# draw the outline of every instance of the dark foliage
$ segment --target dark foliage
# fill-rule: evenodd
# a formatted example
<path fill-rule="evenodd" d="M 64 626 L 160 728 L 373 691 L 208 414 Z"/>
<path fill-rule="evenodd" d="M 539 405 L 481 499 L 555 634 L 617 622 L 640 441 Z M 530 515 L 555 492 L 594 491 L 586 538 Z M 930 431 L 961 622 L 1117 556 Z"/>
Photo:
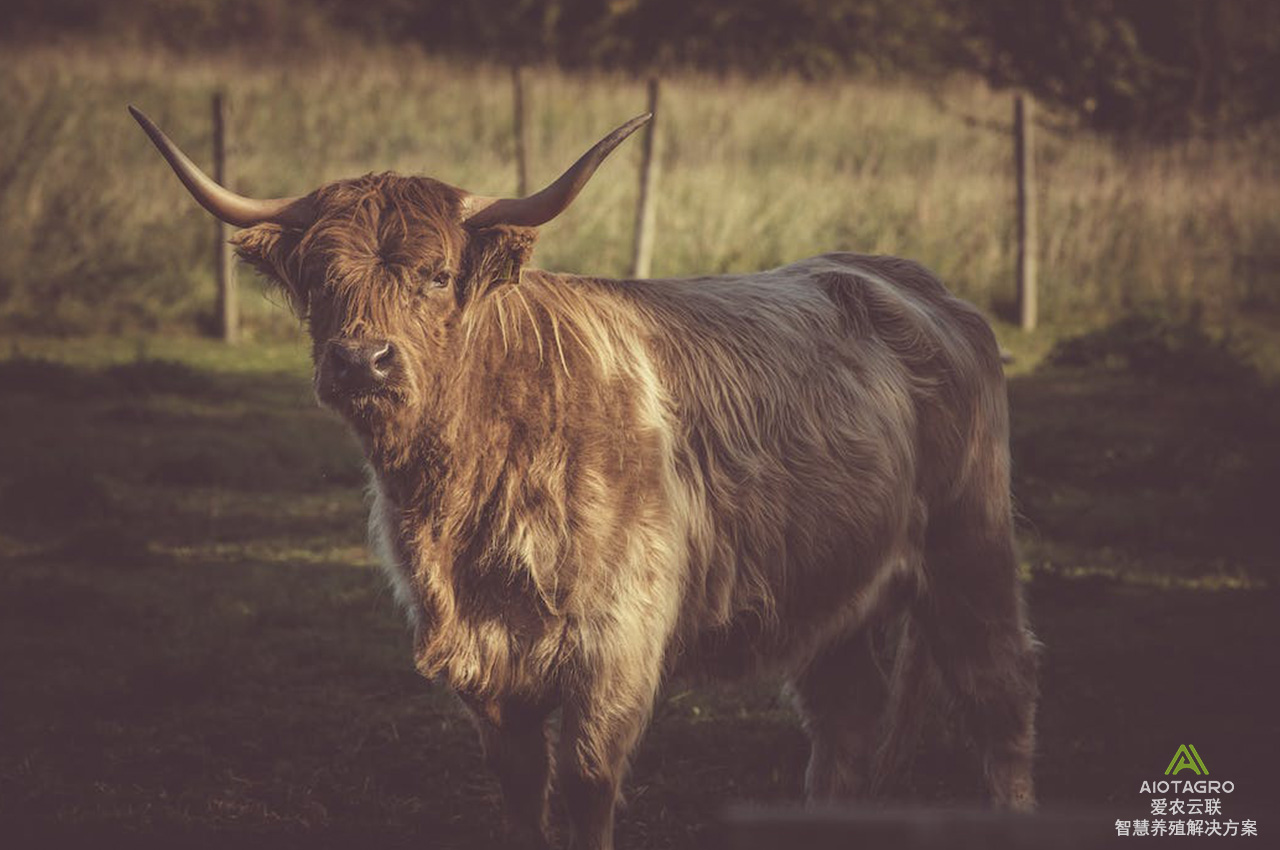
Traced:
<path fill-rule="evenodd" d="M 1275 115 L 1280 107 L 1280 5 L 1266 0 L 1047 0 L 1030 4 L 1019 0 L 994 0 L 984 3 L 966 3 L 972 38 L 969 43 L 972 62 L 997 83 L 1025 87 L 1043 100 L 1078 113 L 1095 129 L 1147 137 L 1165 137 L 1192 134 L 1213 135 Z"/>
<path fill-rule="evenodd" d="M 306 49 L 334 37 L 419 44 L 433 51 L 513 62 L 553 62 L 572 67 L 603 67 L 650 71 L 679 66 L 752 74 L 789 72 L 812 76 L 852 72 L 929 75 L 959 70 L 979 71 L 997 84 L 1025 88 L 1045 102 L 1078 115 L 1088 125 L 1107 132 L 1155 138 L 1218 134 L 1280 113 L 1280 5 L 1268 0 L 992 0 L 629 0 L 471 0 L 465 4 L 440 0 L 309 0 L 300 4 L 277 0 L 126 0 L 108 5 L 87 0 L 15 0 L 5 23 L 11 38 L 111 32 L 183 49 L 257 46 Z"/>

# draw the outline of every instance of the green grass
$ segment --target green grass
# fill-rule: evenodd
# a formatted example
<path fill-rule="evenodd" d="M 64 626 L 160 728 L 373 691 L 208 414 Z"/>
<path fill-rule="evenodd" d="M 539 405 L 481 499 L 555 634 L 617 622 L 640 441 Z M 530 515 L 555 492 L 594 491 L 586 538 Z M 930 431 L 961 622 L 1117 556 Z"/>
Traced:
<path fill-rule="evenodd" d="M 0 364 L 0 579 L 0 824 L 30 847 L 64 842 L 166 846 L 411 844 L 445 848 L 495 845 L 498 790 L 485 773 L 472 731 L 448 695 L 419 679 L 413 669 L 408 634 L 363 546 L 362 478 L 357 450 L 336 421 L 313 405 L 301 341 L 229 348 L 198 340 L 19 338 Z M 1192 741 L 1216 775 L 1236 782 L 1227 816 L 1257 818 L 1276 790 L 1269 762 L 1280 740 L 1275 695 L 1264 669 L 1277 643 L 1275 556 L 1280 542 L 1268 495 L 1280 469 L 1280 396 L 1244 364 L 1226 375 L 1213 362 L 1221 343 L 1187 325 L 1079 337 L 1013 377 L 1014 447 L 1021 541 L 1036 628 L 1045 644 L 1038 773 L 1045 805 L 1114 805 L 1140 818 L 1139 780 L 1157 777 L 1180 742 Z M 720 809 L 734 801 L 788 802 L 799 799 L 807 747 L 774 682 L 670 688 L 636 761 L 620 826 L 622 847 L 705 847 Z M 904 790 L 914 797 L 943 802 L 970 799 L 976 784 L 961 755 L 943 746 L 924 749 Z M 1170 373 L 1143 359 L 1152 344 L 1207 367 Z"/>
<path fill-rule="evenodd" d="M 385 169 L 427 174 L 484 194 L 514 190 L 511 91 L 506 70 L 483 65 L 464 67 L 403 50 L 343 50 L 321 56 L 171 55 L 92 42 L 63 49 L 35 47 L 10 51 L 0 73 L 0 241 L 0 321 L 13 328 L 79 332 L 178 327 L 207 323 L 212 303 L 212 223 L 182 189 L 123 109 L 127 102 L 139 104 L 203 165 L 210 163 L 210 93 L 223 87 L 232 101 L 233 184 L 255 195 L 302 194 L 325 181 Z M 784 78 L 765 82 L 677 73 L 666 80 L 660 116 L 661 167 L 655 276 L 756 270 L 836 248 L 901 254 L 926 262 L 969 299 L 1001 311 L 1012 301 L 1013 197 L 1009 97 L 962 78 L 926 90 L 899 83 L 849 80 L 815 84 Z M 1038 133 L 1041 300 L 1051 322 L 1095 322 L 1118 311 L 1152 307 L 1183 313 L 1196 303 L 1216 316 L 1277 307 L 1280 189 L 1274 128 L 1261 127 L 1243 137 L 1159 149 L 1119 146 L 1083 133 Z M 605 131 L 644 109 L 643 82 L 613 74 L 571 75 L 543 67 L 528 74 L 532 179 L 548 181 Z M 639 143 L 621 148 L 578 202 L 544 232 L 536 262 L 553 269 L 621 275 L 629 269 Z M 249 328 L 261 335 L 289 327 L 276 313 L 247 298 Z"/>

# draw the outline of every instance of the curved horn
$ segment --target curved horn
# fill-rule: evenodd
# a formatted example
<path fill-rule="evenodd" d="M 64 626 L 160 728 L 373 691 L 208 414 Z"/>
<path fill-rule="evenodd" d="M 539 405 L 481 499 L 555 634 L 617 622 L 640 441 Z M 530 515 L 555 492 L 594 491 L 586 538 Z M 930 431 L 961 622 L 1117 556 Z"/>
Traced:
<path fill-rule="evenodd" d="M 254 199 L 239 195 L 223 187 L 204 173 L 141 111 L 130 105 L 128 109 L 192 195 L 205 209 L 226 223 L 239 227 L 249 227 L 260 223 L 271 222 L 288 225 L 305 226 L 315 218 L 309 205 L 302 198 Z"/>
<path fill-rule="evenodd" d="M 553 219 L 567 208 L 583 188 L 606 157 L 626 138 L 652 118 L 652 113 L 645 113 L 620 126 L 597 143 L 555 181 L 537 193 L 518 199 L 498 199 L 472 195 L 468 200 L 469 215 L 464 222 L 469 226 L 476 227 L 506 224 L 528 227 L 537 227 Z"/>

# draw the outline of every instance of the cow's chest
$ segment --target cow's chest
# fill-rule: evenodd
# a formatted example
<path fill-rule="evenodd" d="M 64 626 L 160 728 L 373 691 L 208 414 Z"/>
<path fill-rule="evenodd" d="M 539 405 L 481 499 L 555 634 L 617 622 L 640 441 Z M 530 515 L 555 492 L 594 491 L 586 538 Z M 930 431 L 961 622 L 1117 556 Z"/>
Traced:
<path fill-rule="evenodd" d="M 566 626 L 561 619 L 550 614 L 529 575 L 492 561 L 468 547 L 435 540 L 419 525 L 406 521 L 404 514 L 375 484 L 370 521 L 371 546 L 379 558 L 399 603 L 405 608 L 415 633 L 415 665 L 423 675 L 439 680 L 471 699 L 484 700 L 500 695 L 543 696 L 555 685 L 557 665 L 565 647 Z M 461 551 L 464 557 L 449 554 Z"/>

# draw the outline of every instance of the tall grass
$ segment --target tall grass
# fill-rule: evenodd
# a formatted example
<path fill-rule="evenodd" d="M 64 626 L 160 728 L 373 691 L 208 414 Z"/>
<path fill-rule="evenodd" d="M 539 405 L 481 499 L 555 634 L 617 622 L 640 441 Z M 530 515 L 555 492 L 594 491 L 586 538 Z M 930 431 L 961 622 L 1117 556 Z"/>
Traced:
<path fill-rule="evenodd" d="M 144 109 L 201 164 L 210 161 L 210 93 L 220 87 L 230 95 L 233 187 L 254 195 L 302 194 L 324 181 L 381 169 L 424 174 L 485 194 L 510 193 L 514 187 L 511 92 L 506 69 L 481 65 L 462 67 L 400 49 L 348 50 L 324 56 L 180 56 L 94 45 L 78 48 L 31 48 L 7 56 L 0 79 L 0 323 L 11 328 L 86 331 L 189 325 L 213 303 L 212 223 L 184 192 L 123 109 L 131 101 Z M 937 271 L 961 294 L 991 308 L 1012 301 L 1013 197 L 1009 98 L 970 80 L 954 80 L 926 90 L 902 83 L 749 81 L 688 74 L 664 81 L 655 276 L 755 270 L 834 249 L 895 253 L 920 260 Z M 1201 308 L 1225 312 L 1280 302 L 1280 150 L 1271 127 L 1245 137 L 1159 149 L 1124 147 L 1081 134 L 1038 133 L 1041 299 L 1047 320 L 1088 318 L 1136 307 Z M 549 180 L 606 130 L 644 109 L 643 82 L 614 74 L 582 75 L 537 68 L 529 74 L 532 180 Z M 544 229 L 536 262 L 555 269 L 622 276 L 629 263 L 640 145 L 623 146 L 570 211 Z M 254 298 L 248 298 L 251 324 L 288 323 Z"/>

